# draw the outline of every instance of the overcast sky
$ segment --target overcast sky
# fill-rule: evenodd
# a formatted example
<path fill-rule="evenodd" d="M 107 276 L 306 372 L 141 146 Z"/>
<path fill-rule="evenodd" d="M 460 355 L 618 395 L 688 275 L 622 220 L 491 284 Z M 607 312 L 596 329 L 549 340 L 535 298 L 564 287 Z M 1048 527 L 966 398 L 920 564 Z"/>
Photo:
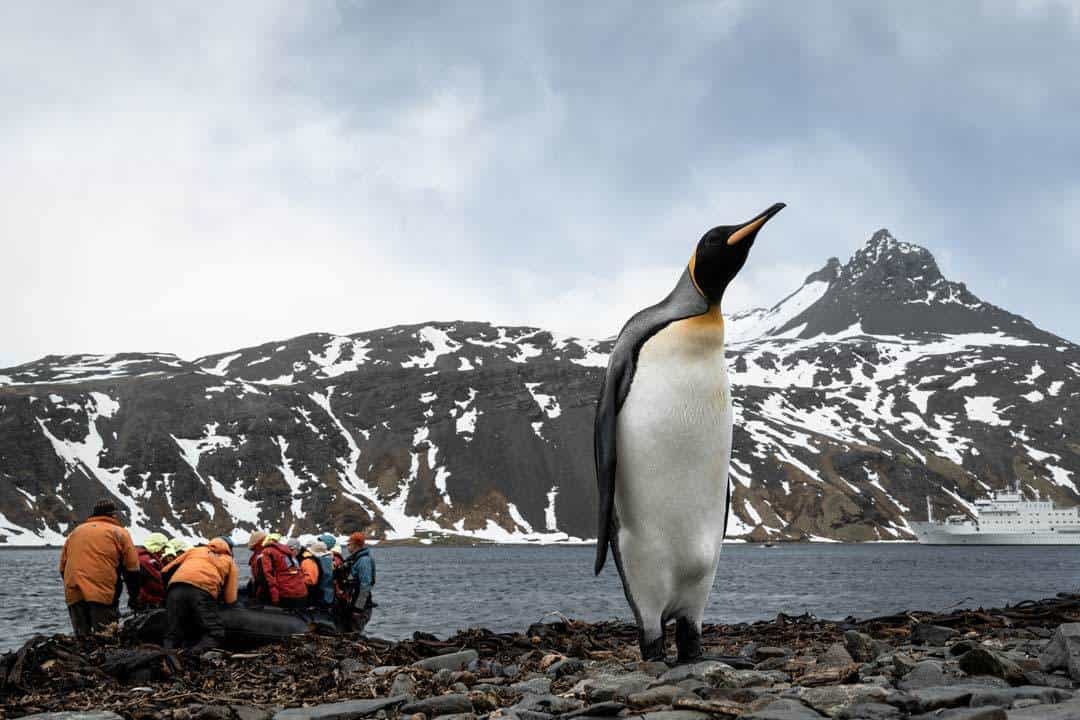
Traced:
<path fill-rule="evenodd" d="M 790 204 L 762 233 L 744 271 L 725 299 L 725 312 L 776 302 L 833 255 L 845 260 L 879 227 L 932 250 L 946 274 L 983 297 L 1074 341 L 1080 339 L 1077 281 L 1080 269 L 1080 5 L 1049 2 L 932 3 L 671 2 L 279 2 L 133 3 L 96 11 L 90 3 L 5 2 L 0 11 L 0 368 L 52 353 L 163 351 L 189 358 L 313 331 L 347 333 L 399 323 L 460 319 L 534 325 L 586 336 L 612 336 L 630 313 L 667 293 L 704 229 L 747 219 L 777 200 Z"/>

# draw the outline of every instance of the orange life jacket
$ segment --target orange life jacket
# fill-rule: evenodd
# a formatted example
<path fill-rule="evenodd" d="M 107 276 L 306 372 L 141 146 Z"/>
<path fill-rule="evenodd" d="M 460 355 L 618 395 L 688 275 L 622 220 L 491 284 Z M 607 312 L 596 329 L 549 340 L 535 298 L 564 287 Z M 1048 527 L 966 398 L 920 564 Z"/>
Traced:
<path fill-rule="evenodd" d="M 116 599 L 120 568 L 132 572 L 138 571 L 140 566 L 137 553 L 129 533 L 117 520 L 108 516 L 94 516 L 74 529 L 65 542 L 61 555 L 59 569 L 64 578 L 65 598 L 68 606 L 81 601 L 86 601 L 109 605 Z"/>

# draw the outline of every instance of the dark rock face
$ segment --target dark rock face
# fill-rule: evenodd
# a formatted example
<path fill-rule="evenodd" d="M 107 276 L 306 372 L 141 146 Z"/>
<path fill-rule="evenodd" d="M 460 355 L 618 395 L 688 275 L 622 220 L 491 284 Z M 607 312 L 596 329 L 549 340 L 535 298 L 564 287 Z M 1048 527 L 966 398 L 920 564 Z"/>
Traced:
<path fill-rule="evenodd" d="M 0 544 L 54 543 L 104 495 L 114 495 L 135 528 L 193 536 L 266 528 L 292 533 L 362 529 L 379 538 L 431 537 L 452 534 L 494 540 L 594 538 L 596 505 L 592 452 L 593 408 L 611 343 L 565 337 L 535 328 L 456 322 L 394 327 L 346 336 L 313 334 L 187 361 L 165 354 L 51 356 L 0 372 Z M 732 472 L 733 502 L 727 534 L 752 540 L 826 538 L 848 541 L 911 538 L 907 520 L 925 520 L 927 495 L 941 514 L 964 512 L 964 503 L 1019 481 L 1028 494 L 1040 492 L 1065 505 L 1076 503 L 1080 445 L 1072 434 L 1080 419 L 1080 348 L 972 295 L 963 285 L 943 278 L 930 252 L 879 232 L 843 266 L 834 258 L 776 306 L 727 318 L 728 354 L 736 413 Z"/>

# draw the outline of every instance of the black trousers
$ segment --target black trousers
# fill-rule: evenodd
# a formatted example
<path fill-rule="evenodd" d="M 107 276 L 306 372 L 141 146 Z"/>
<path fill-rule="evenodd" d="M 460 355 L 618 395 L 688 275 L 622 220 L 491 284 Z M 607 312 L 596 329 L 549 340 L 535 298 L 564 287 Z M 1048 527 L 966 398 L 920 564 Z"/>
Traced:
<path fill-rule="evenodd" d="M 92 634 L 96 629 L 119 620 L 116 606 L 86 601 L 80 601 L 68 606 L 70 620 L 76 637 L 84 637 Z"/>
<path fill-rule="evenodd" d="M 278 608 L 279 607 L 286 609 L 295 609 L 302 610 L 308 608 L 308 602 L 306 597 L 302 598 L 279 598 Z"/>
<path fill-rule="evenodd" d="M 219 615 L 217 602 L 206 590 L 184 583 L 174 583 L 168 587 L 166 599 L 167 619 L 166 648 L 178 648 L 186 644 L 194 644 L 208 637 L 220 642 L 225 639 L 225 629 Z"/>
<path fill-rule="evenodd" d="M 373 609 L 375 606 L 371 592 L 368 590 L 359 590 L 350 608 L 349 623 L 349 630 L 362 634 L 366 626 L 371 620 Z"/>

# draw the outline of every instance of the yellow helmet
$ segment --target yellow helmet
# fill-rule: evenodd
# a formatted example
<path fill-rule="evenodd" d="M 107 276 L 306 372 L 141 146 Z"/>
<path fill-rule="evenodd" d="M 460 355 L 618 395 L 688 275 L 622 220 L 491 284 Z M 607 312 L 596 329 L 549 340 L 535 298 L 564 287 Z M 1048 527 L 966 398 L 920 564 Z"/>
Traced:
<path fill-rule="evenodd" d="M 143 543 L 143 547 L 152 553 L 160 553 L 165 549 L 169 542 L 169 540 L 164 534 L 155 532 L 148 536 Z"/>
<path fill-rule="evenodd" d="M 174 538 L 168 541 L 163 555 L 167 557 L 177 556 L 183 553 L 190 547 L 187 542 L 179 538 Z"/>

